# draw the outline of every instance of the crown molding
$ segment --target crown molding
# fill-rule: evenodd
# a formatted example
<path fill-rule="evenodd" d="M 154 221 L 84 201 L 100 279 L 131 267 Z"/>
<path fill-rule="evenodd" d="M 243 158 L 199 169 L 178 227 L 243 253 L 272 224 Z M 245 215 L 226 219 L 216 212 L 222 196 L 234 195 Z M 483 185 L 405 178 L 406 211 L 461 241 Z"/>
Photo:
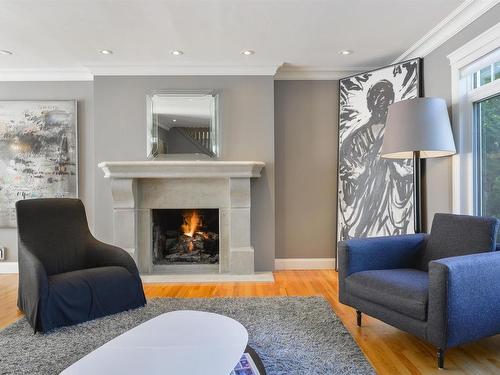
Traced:
<path fill-rule="evenodd" d="M 296 67 L 284 67 L 280 64 L 273 65 L 245 66 L 230 65 L 180 66 L 142 65 L 113 66 L 109 65 L 92 65 L 79 69 L 0 69 L 0 81 L 92 81 L 95 76 L 208 76 L 214 75 L 227 76 L 274 76 L 274 80 L 336 80 L 356 74 L 375 69 L 374 67 L 324 67 L 320 66 Z"/>
<path fill-rule="evenodd" d="M 65 68 L 55 69 L 0 69 L 0 81 L 92 81 L 95 76 L 173 76 L 214 75 L 229 76 L 233 75 L 252 76 L 274 76 L 281 63 L 273 65 L 243 66 L 234 65 L 178 66 L 152 65 L 133 65 L 123 66 L 101 65 L 103 66 L 93 65 L 87 66 L 80 69 L 69 69 Z"/>
<path fill-rule="evenodd" d="M 89 70 L 85 68 L 79 69 L 66 69 L 63 68 L 59 69 L 0 69 L 0 81 L 93 81 L 93 76 Z"/>
<path fill-rule="evenodd" d="M 337 80 L 356 74 L 374 69 L 373 67 L 318 67 L 311 66 L 307 67 L 283 67 L 279 68 L 275 76 L 275 80 Z"/>
<path fill-rule="evenodd" d="M 180 66 L 164 65 L 123 65 L 119 66 L 101 65 L 91 65 L 87 67 L 94 76 L 211 76 L 215 75 L 228 76 L 274 76 L 277 70 L 281 64 L 271 64 L 269 65 L 201 65 L 184 65 Z"/>
<path fill-rule="evenodd" d="M 460 69 L 481 57 L 500 47 L 500 22 L 484 32 L 448 55 L 447 56 L 451 65 L 455 68 Z"/>
<path fill-rule="evenodd" d="M 500 2 L 500 0 L 466 0 L 457 8 L 395 60 L 391 63 L 397 63 L 406 60 L 418 57 L 424 57 L 444 43 L 489 10 Z"/>

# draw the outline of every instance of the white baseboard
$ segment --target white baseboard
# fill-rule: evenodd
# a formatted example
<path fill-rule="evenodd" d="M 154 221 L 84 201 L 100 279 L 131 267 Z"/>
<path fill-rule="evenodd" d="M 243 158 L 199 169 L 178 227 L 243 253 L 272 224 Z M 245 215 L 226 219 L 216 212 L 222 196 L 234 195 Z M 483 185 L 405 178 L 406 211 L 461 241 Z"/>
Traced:
<path fill-rule="evenodd" d="M 282 258 L 280 259 L 275 259 L 275 270 L 289 270 L 328 269 L 335 269 L 335 258 Z M 0 263 L 0 274 L 11 274 L 18 273 L 18 262 L 5 261 Z M 269 281 L 266 277 L 261 280 L 254 280 L 257 281 Z M 250 281 L 242 278 L 236 281 Z"/>
<path fill-rule="evenodd" d="M 18 273 L 18 262 L 8 261 L 1 261 L 0 264 L 0 274 L 13 274 Z"/>
<path fill-rule="evenodd" d="M 141 275 L 142 283 L 210 283 L 233 282 L 274 282 L 274 278 L 272 272 L 256 272 L 255 274 L 247 275 L 219 274 L 220 273 L 202 274 L 171 274 Z"/>
<path fill-rule="evenodd" d="M 335 269 L 335 258 L 282 258 L 280 259 L 275 259 L 275 270 L 294 270 L 329 269 Z"/>

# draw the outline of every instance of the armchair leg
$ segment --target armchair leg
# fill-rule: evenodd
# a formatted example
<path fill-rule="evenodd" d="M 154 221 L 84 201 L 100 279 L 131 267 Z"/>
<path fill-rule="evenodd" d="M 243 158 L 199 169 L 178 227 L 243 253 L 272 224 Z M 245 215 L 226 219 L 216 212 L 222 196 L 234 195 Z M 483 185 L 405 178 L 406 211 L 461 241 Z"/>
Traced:
<path fill-rule="evenodd" d="M 444 367 L 445 351 L 443 349 L 439 348 L 438 347 L 437 354 L 438 368 L 441 369 L 445 368 Z"/>
<path fill-rule="evenodd" d="M 361 327 L 362 321 L 362 315 L 361 311 L 357 310 L 356 309 L 357 321 L 357 326 L 360 327 Z"/>

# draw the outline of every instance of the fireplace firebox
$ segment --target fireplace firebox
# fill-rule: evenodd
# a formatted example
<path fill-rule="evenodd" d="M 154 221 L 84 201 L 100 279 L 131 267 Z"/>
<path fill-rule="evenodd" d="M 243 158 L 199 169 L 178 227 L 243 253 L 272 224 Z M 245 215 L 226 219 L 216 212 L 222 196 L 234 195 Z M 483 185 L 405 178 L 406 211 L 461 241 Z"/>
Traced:
<path fill-rule="evenodd" d="M 219 261 L 219 209 L 154 209 L 152 212 L 152 256 L 154 265 L 185 265 L 189 264 L 212 265 L 217 265 Z"/>

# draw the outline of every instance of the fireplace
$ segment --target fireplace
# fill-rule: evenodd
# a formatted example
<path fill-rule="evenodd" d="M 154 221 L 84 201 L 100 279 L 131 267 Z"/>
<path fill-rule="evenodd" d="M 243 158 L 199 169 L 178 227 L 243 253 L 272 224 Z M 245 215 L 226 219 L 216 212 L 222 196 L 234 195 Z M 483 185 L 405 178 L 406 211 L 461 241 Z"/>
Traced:
<path fill-rule="evenodd" d="M 153 265 L 186 265 L 190 264 L 203 265 L 218 265 L 219 261 L 219 209 L 153 209 L 151 218 L 152 220 L 152 245 L 151 243 Z"/>
<path fill-rule="evenodd" d="M 251 179 L 259 177 L 265 163 L 250 161 L 165 161 L 128 161 L 103 162 L 99 164 L 110 181 L 113 204 L 113 231 L 114 243 L 127 251 L 136 260 L 142 279 L 157 282 L 167 281 L 180 282 L 192 281 L 250 280 L 273 281 L 272 273 L 254 274 L 254 249 L 251 243 Z"/>

